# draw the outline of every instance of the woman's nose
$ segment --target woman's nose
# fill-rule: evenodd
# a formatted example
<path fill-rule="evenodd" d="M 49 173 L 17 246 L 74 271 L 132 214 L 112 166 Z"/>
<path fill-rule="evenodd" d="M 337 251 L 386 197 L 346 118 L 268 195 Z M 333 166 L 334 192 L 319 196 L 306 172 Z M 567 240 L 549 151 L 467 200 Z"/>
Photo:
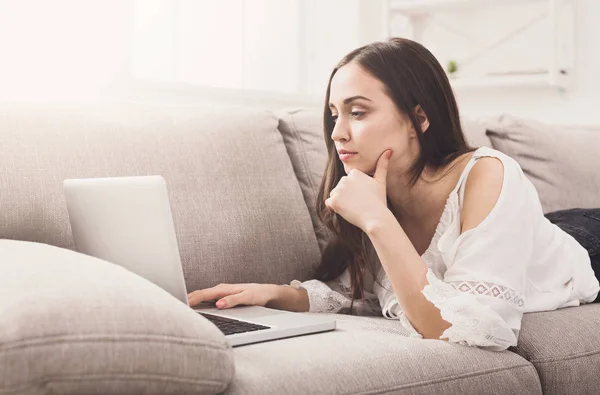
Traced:
<path fill-rule="evenodd" d="M 338 117 L 338 121 L 334 124 L 334 126 L 331 137 L 335 141 L 343 141 L 343 140 L 347 141 L 349 138 L 349 131 L 347 125 L 346 125 L 341 121 L 340 121 Z"/>

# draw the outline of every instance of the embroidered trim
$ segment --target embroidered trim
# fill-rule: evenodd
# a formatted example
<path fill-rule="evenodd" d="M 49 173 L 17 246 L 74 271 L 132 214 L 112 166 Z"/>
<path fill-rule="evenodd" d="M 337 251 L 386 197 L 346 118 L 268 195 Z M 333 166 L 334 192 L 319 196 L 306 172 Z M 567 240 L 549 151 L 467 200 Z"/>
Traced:
<path fill-rule="evenodd" d="M 477 295 L 483 295 L 505 300 L 512 303 L 522 309 L 524 305 L 524 298 L 520 293 L 510 288 L 489 282 L 465 281 L 457 281 L 455 282 L 447 282 L 457 290 L 466 293 Z"/>
<path fill-rule="evenodd" d="M 301 283 L 297 280 L 292 281 L 290 285 L 294 287 L 300 287 L 306 289 L 309 297 L 309 312 L 316 313 L 349 313 L 352 301 L 351 296 L 344 291 L 349 288 L 338 279 L 326 284 L 317 280 L 309 280 Z M 365 299 L 354 299 L 353 308 L 357 315 L 381 315 L 381 308 L 376 297 L 374 295 Z"/>
<path fill-rule="evenodd" d="M 456 289 L 454 285 L 442 281 L 429 269 L 427 273 L 428 283 L 422 291 L 423 295 L 438 308 L 443 319 L 452 325 L 441 334 L 440 338 L 446 338 L 449 342 L 485 348 L 492 351 L 502 351 L 511 346 L 517 346 L 518 328 L 510 328 L 502 316 L 490 307 L 477 301 L 471 292 L 462 292 Z M 454 282 L 460 284 L 463 282 Z M 470 282 L 475 284 L 478 282 Z"/>

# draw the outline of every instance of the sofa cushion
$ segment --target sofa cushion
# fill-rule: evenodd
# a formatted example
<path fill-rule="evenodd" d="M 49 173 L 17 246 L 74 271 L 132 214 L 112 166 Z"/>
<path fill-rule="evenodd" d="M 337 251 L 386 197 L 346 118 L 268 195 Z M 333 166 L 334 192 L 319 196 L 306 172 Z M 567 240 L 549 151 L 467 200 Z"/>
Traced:
<path fill-rule="evenodd" d="M 0 359 L 0 393 L 5 395 L 44 393 L 75 394 L 189 394 L 222 392 L 233 378 L 234 366 L 232 350 L 224 336 L 214 325 L 159 287 L 119 266 L 65 249 L 40 243 L 6 240 L 0 240 Z"/>
<path fill-rule="evenodd" d="M 425 340 L 406 337 L 406 332 L 397 321 L 381 318 L 335 315 L 338 325 L 335 331 L 234 348 L 237 375 L 225 394 L 380 394 L 384 393 L 411 394 L 541 394 L 540 384 L 534 367 L 527 361 L 512 352 L 493 352 L 452 344 L 438 340 Z"/>
<path fill-rule="evenodd" d="M 331 233 L 318 218 L 316 211 L 316 203 L 318 192 L 327 162 L 327 152 L 323 134 L 323 121 L 322 110 L 314 109 L 290 109 L 280 111 L 278 115 L 280 119 L 279 127 L 296 175 L 300 184 L 306 205 L 311 215 L 313 226 L 321 252 L 323 252 L 331 235 Z"/>
<path fill-rule="evenodd" d="M 600 386 L 600 330 L 600 304 L 592 304 L 578 307 L 565 308 L 549 312 L 525 313 L 520 334 L 518 344 L 514 351 L 531 362 L 537 368 L 544 394 L 590 394 L 597 393 Z"/>
<path fill-rule="evenodd" d="M 79 105 L 70 103 L 9 105 L 0 106 L 0 204 L 3 219 L 0 223 L 0 237 L 41 242 L 73 249 L 73 243 L 62 185 L 64 178 L 149 175 L 160 174 L 166 179 L 188 290 L 205 288 L 220 283 L 254 282 L 287 283 L 294 279 L 307 280 L 321 257 L 310 217 L 280 133 L 277 119 L 271 112 L 239 107 L 177 106 L 125 103 L 84 103 Z"/>
<path fill-rule="evenodd" d="M 600 146 L 600 129 L 577 127 L 558 127 L 527 119 L 506 115 L 502 115 L 497 121 L 488 125 L 488 134 L 495 148 L 516 159 L 537 190 L 544 212 L 573 208 L 591 208 L 600 207 L 600 177 L 597 146 Z"/>
<path fill-rule="evenodd" d="M 467 141 L 471 146 L 476 147 L 480 147 L 484 146 L 488 147 L 492 147 L 492 144 L 489 138 L 486 134 L 486 127 L 488 120 L 487 118 L 479 118 L 467 115 L 461 115 L 461 124 L 463 132 Z"/>

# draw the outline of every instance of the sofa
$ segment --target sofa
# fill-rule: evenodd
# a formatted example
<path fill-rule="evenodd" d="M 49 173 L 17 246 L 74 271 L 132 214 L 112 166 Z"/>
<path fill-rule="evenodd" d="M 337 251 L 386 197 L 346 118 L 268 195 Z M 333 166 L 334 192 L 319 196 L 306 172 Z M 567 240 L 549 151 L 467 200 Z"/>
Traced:
<path fill-rule="evenodd" d="M 594 394 L 600 387 L 600 305 L 587 305 L 524 315 L 518 346 L 499 353 L 439 341 L 410 338 L 398 322 L 382 318 L 336 314 L 337 330 L 232 348 L 215 326 L 160 288 L 114 264 L 75 252 L 62 187 L 65 178 L 147 175 L 161 174 L 167 182 L 187 289 L 191 291 L 225 283 L 250 282 L 283 284 L 311 279 L 329 235 L 315 216 L 315 200 L 326 157 L 321 127 L 321 108 L 285 108 L 271 110 L 229 105 L 159 104 L 126 102 L 1 104 L 0 112 L 0 394 L 254 394 Z M 600 129 L 552 125 L 508 115 L 480 118 L 463 116 L 462 123 L 470 144 L 491 146 L 515 157 L 535 185 L 546 212 L 573 207 L 600 207 L 597 148 L 600 144 Z"/>

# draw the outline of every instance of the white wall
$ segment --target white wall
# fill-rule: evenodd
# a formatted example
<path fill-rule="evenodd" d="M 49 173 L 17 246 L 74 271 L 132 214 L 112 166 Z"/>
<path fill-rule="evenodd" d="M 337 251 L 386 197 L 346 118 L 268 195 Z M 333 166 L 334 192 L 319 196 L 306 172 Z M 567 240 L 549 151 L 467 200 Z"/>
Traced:
<path fill-rule="evenodd" d="M 131 56 L 129 36 L 130 22 L 132 18 L 130 2 L 126 0 L 105 0 L 101 1 L 63 0 L 44 1 L 38 0 L 0 0 L 0 99 L 14 100 L 40 98 L 52 99 L 71 95 L 93 95 L 103 91 L 118 89 L 128 83 L 130 76 L 130 62 Z"/>
<path fill-rule="evenodd" d="M 250 98 L 250 93 L 275 100 L 277 91 L 288 101 L 320 102 L 330 70 L 341 56 L 358 45 L 359 0 L 231 0 L 215 2 L 211 0 L 23 0 L 0 0 L 0 100 L 55 100 L 85 97 L 119 98 L 139 100 L 176 100 L 177 93 L 182 94 L 182 101 L 209 100 L 215 96 L 224 101 L 228 96 L 236 103 L 242 97 Z"/>
<path fill-rule="evenodd" d="M 275 0 L 251 0 L 230 0 L 234 6 L 226 19 L 210 21 L 208 9 L 199 6 L 214 3 L 209 0 L 45 0 L 0 0 L 0 100 L 43 98 L 54 100 L 63 97 L 114 97 L 129 100 L 181 102 L 219 102 L 274 107 L 294 104 L 321 105 L 327 79 L 335 63 L 350 50 L 383 37 L 381 11 L 385 0 L 277 0 L 277 8 L 270 7 Z M 485 89 L 457 90 L 460 108 L 464 113 L 485 115 L 506 112 L 555 122 L 600 124 L 600 112 L 596 108 L 600 103 L 600 45 L 595 42 L 600 36 L 600 0 L 571 0 L 576 4 L 575 71 L 572 89 L 565 92 L 549 89 Z M 205 40 L 195 40 L 193 9 L 204 16 L 210 39 L 219 40 L 218 26 L 228 26 L 234 30 L 241 17 L 241 4 L 251 17 L 245 22 L 250 33 L 239 49 L 235 43 L 221 44 L 224 51 L 214 58 L 202 57 Z M 232 83 L 242 81 L 248 91 L 198 87 L 211 79 L 212 73 L 228 69 Z M 174 4 L 186 8 L 182 20 L 176 23 Z M 135 77 L 154 78 L 158 83 L 146 84 L 136 81 Z M 267 28 L 271 39 L 262 39 L 256 33 Z M 265 88 L 269 91 L 284 90 L 285 94 L 256 92 Z M 239 74 L 238 62 L 245 63 L 244 75 Z M 198 73 L 197 64 L 205 64 L 203 73 Z M 262 13 L 271 17 L 261 21 Z M 144 12 L 140 12 L 139 4 L 144 4 Z M 176 39 L 176 33 L 186 40 Z"/>
<path fill-rule="evenodd" d="M 535 118 L 544 121 L 568 124 L 600 124 L 600 112 L 597 108 L 600 104 L 600 45 L 597 41 L 600 36 L 600 2 L 596 0 L 574 0 L 575 6 L 575 63 L 572 87 L 565 91 L 550 88 L 522 89 L 470 89 L 456 90 L 461 110 L 466 113 L 478 115 L 496 114 L 500 112 L 507 112 L 523 116 Z"/>
<path fill-rule="evenodd" d="M 589 124 L 600 125 L 600 57 L 600 0 L 571 0 L 574 5 L 575 14 L 574 33 L 574 71 L 570 89 L 565 91 L 554 88 L 456 88 L 455 92 L 462 112 L 474 116 L 482 116 L 495 115 L 505 112 L 546 121 L 567 124 Z M 365 42 L 376 36 L 381 23 L 372 12 L 383 5 L 383 0 L 364 0 L 362 6 L 370 8 L 370 13 L 362 13 L 359 23 L 365 35 L 361 37 Z M 441 46 L 452 44 L 452 37 L 442 37 Z M 492 19 L 486 23 L 497 24 L 503 23 L 502 18 Z M 529 44 L 523 44 L 524 50 L 529 50 Z M 432 46 L 431 50 L 435 53 L 438 48 Z M 470 23 L 468 19 L 462 23 Z M 462 30 L 460 25 L 455 27 Z M 525 5 L 530 7 L 535 5 Z"/>
<path fill-rule="evenodd" d="M 212 90 L 208 94 L 220 101 L 276 107 L 278 98 L 283 96 L 286 106 L 297 101 L 307 105 L 321 105 L 327 79 L 332 68 L 343 55 L 355 48 L 383 37 L 381 10 L 385 0 L 302 0 L 299 4 L 298 37 L 299 42 L 298 73 L 298 94 L 277 95 L 252 92 L 239 93 Z M 575 64 L 571 88 L 566 91 L 550 88 L 498 88 L 456 89 L 456 93 L 462 113 L 473 115 L 494 115 L 505 112 L 550 122 L 586 124 L 600 124 L 600 112 L 595 109 L 600 103 L 600 79 L 597 74 L 600 69 L 600 46 L 593 41 L 600 36 L 600 0 L 572 0 L 575 4 Z M 184 89 L 187 101 L 202 100 L 207 90 L 189 87 Z M 272 69 L 275 76 L 278 70 Z"/>

